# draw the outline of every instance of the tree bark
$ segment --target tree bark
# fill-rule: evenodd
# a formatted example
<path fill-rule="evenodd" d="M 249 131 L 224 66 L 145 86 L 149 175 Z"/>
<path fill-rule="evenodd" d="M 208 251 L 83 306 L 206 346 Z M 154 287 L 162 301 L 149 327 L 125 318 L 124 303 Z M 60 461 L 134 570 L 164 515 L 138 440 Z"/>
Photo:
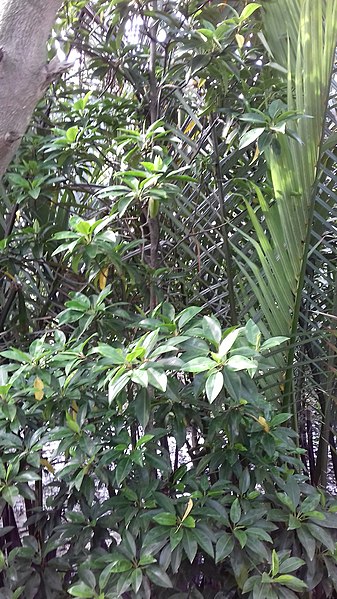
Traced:
<path fill-rule="evenodd" d="M 50 81 L 56 77 L 65 67 L 55 58 L 48 65 L 46 44 L 57 13 L 62 4 L 63 0 L 0 0 L 0 180 L 6 170 L 20 144 L 22 137 L 26 131 L 36 105 L 43 95 Z"/>

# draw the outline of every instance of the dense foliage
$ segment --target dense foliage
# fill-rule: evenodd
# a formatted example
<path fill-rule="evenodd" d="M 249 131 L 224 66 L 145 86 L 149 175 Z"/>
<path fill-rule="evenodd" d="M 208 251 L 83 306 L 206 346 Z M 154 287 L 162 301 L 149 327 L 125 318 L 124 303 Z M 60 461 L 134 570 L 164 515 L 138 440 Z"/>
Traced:
<path fill-rule="evenodd" d="M 59 326 L 74 322 L 76 327 L 68 339 L 60 327 L 32 342 L 27 352 L 10 349 L 1 354 L 12 361 L 7 382 L 2 387 L 1 471 L 3 504 L 10 514 L 19 495 L 24 498 L 29 534 L 20 541 L 17 527 L 4 527 L 2 538 L 13 547 L 3 561 L 3 588 L 15 591 L 22 589 L 25 597 L 64 597 L 66 587 L 71 596 L 92 598 L 145 597 L 258 597 L 291 599 L 304 590 L 314 588 L 321 580 L 328 597 L 337 580 L 335 549 L 337 506 L 326 503 L 325 496 L 306 483 L 295 432 L 285 424 L 291 416 L 264 399 L 254 381 L 255 374 L 271 368 L 270 350 L 287 340 L 281 336 L 262 342 L 258 326 L 250 319 L 245 327 L 223 330 L 215 316 L 200 316 L 201 308 L 189 307 L 176 315 L 172 304 L 164 303 L 148 317 L 127 318 L 124 312 L 109 303 L 110 287 L 95 295 L 74 294 L 59 317 Z M 118 329 L 127 331 L 128 343 L 110 342 Z M 42 483 L 46 497 L 45 507 L 38 503 Z"/>
<path fill-rule="evenodd" d="M 0 357 L 0 508 L 3 526 L 0 538 L 0 597 L 7 599 L 116 598 L 321 599 L 337 594 L 336 503 L 324 490 L 337 474 L 334 422 L 336 347 L 333 323 L 336 317 L 335 208 L 334 104 L 335 84 L 332 65 L 337 35 L 337 5 L 331 0 L 313 4 L 306 0 L 205 2 L 191 1 L 66 1 L 50 40 L 49 54 L 62 53 L 74 62 L 68 73 L 54 83 L 39 106 L 17 156 L 1 184 L 0 241 Z"/>

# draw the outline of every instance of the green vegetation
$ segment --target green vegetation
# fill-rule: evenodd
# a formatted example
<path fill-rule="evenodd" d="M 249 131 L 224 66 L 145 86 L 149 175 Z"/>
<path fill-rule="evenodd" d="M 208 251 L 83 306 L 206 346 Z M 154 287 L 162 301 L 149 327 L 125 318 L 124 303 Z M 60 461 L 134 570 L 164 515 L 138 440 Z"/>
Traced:
<path fill-rule="evenodd" d="M 64 52 L 74 63 L 45 93 L 17 155 L 1 182 L 0 237 L 0 359 L 0 598 L 9 599 L 297 599 L 326 599 L 337 594 L 337 500 L 333 497 L 337 476 L 335 427 L 336 369 L 336 240 L 335 73 L 333 65 L 337 38 L 337 6 L 334 0 L 313 3 L 305 0 L 203 2 L 187 1 L 70 0 L 61 10 L 50 41 L 48 53 Z"/>

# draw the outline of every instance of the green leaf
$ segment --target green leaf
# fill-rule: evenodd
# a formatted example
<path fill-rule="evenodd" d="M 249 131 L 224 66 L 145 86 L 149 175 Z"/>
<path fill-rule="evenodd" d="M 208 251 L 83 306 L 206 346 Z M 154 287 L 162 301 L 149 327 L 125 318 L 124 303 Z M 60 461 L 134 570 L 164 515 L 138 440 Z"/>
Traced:
<path fill-rule="evenodd" d="M 243 149 L 251 144 L 257 140 L 262 134 L 265 130 L 265 128 L 263 127 L 257 127 L 259 128 L 254 128 L 248 131 L 242 136 L 240 140 L 239 149 Z"/>
<path fill-rule="evenodd" d="M 106 586 L 109 580 L 112 573 L 112 568 L 115 563 L 116 559 L 114 561 L 106 566 L 102 571 L 99 577 L 99 586 L 100 590 L 103 590 Z"/>
<path fill-rule="evenodd" d="M 170 543 L 171 551 L 175 551 L 173 550 L 182 542 L 184 531 L 182 528 L 176 529 L 178 528 L 172 528 L 170 531 Z"/>
<path fill-rule="evenodd" d="M 161 492 L 155 492 L 153 495 L 157 505 L 166 511 L 175 515 L 175 502 L 172 498 Z"/>
<path fill-rule="evenodd" d="M 203 307 L 198 307 L 192 306 L 187 308 L 186 308 L 177 316 L 176 320 L 178 320 L 178 325 L 179 329 L 181 329 L 191 320 L 198 314 L 202 311 Z"/>
<path fill-rule="evenodd" d="M 18 436 L 12 433 L 7 433 L 2 430 L 0 430 L 0 446 L 6 448 L 11 448 L 22 449 L 22 439 Z"/>
<path fill-rule="evenodd" d="M 21 174 L 15 173 L 9 173 L 7 176 L 9 180 L 12 184 L 17 185 L 21 187 L 24 189 L 28 190 L 30 186 L 29 182 L 20 175 Z"/>
<path fill-rule="evenodd" d="M 268 121 L 266 116 L 262 114 L 254 112 L 249 112 L 251 113 L 246 113 L 242 114 L 239 118 L 241 121 L 259 125 L 259 124 L 262 125 L 266 126 Z"/>
<path fill-rule="evenodd" d="M 287 574 L 293 571 L 298 570 L 304 565 L 305 565 L 305 561 L 303 559 L 295 557 L 290 557 L 283 561 L 280 565 L 279 570 L 280 574 Z"/>
<path fill-rule="evenodd" d="M 145 348 L 145 357 L 148 357 L 155 346 L 157 342 L 159 335 L 159 328 L 158 328 L 153 331 L 149 332 L 151 333 L 146 334 L 142 341 L 141 346 L 143 348 Z"/>
<path fill-rule="evenodd" d="M 261 576 L 255 575 L 256 576 L 249 577 L 244 584 L 242 591 L 243 594 L 245 594 L 253 590 L 253 588 L 256 583 L 260 583 L 261 579 Z"/>
<path fill-rule="evenodd" d="M 132 562 L 126 559 L 122 558 L 120 559 L 119 559 L 112 565 L 111 570 L 112 573 L 122 573 L 130 571 L 132 568 Z"/>
<path fill-rule="evenodd" d="M 177 524 L 177 519 L 176 515 L 173 514 L 168 512 L 163 512 L 165 513 L 160 513 L 154 516 L 153 515 L 153 520 L 157 523 L 164 526 L 176 526 Z"/>
<path fill-rule="evenodd" d="M 257 9 L 261 7 L 261 4 L 255 3 L 256 2 L 252 2 L 248 4 L 247 4 L 243 10 L 242 11 L 239 18 L 240 20 L 240 22 L 245 20 L 249 18 Z"/>
<path fill-rule="evenodd" d="M 91 306 L 89 298 L 84 295 L 85 294 L 79 293 L 75 293 L 71 295 L 72 299 L 66 302 L 66 307 L 74 310 L 78 310 L 81 312 L 85 312 L 89 310 Z M 105 346 L 105 344 L 101 345 Z"/>
<path fill-rule="evenodd" d="M 295 516 L 291 514 L 289 516 L 288 530 L 294 530 L 300 528 L 302 524 L 300 520 Z"/>
<path fill-rule="evenodd" d="M 233 330 L 225 336 L 219 347 L 218 354 L 218 356 L 222 359 L 230 350 L 234 344 L 237 338 L 240 334 L 242 332 L 242 328 L 238 328 L 234 330 Z"/>
<path fill-rule="evenodd" d="M 240 503 L 238 498 L 236 498 L 233 502 L 230 509 L 230 518 L 233 524 L 237 524 L 239 521 L 241 517 L 241 512 L 242 514 Z"/>
<path fill-rule="evenodd" d="M 194 537 L 189 530 L 185 530 L 184 532 L 183 539 L 183 546 L 186 554 L 191 564 L 194 560 L 197 552 L 198 546 L 197 542 Z"/>
<path fill-rule="evenodd" d="M 85 567 L 80 566 L 79 571 L 79 576 L 84 583 L 89 587 L 92 589 L 94 589 L 96 585 L 96 580 L 95 576 L 92 571 L 89 570 Z"/>
<path fill-rule="evenodd" d="M 151 360 L 166 353 L 174 352 L 178 351 L 178 348 L 171 344 L 172 345 L 169 344 L 165 345 L 161 345 L 156 348 L 151 354 Z"/>
<path fill-rule="evenodd" d="M 136 557 L 137 551 L 135 540 L 133 536 L 130 532 L 130 531 L 126 529 L 123 534 L 122 539 L 122 544 L 123 550 L 126 556 L 131 560 L 132 560 Z"/>
<path fill-rule="evenodd" d="M 143 347 L 136 347 L 126 354 L 126 361 L 130 363 L 134 362 L 137 363 L 139 359 L 143 359 L 145 355 L 145 348 Z"/>
<path fill-rule="evenodd" d="M 172 588 L 173 586 L 170 579 L 166 573 L 158 566 L 151 565 L 146 569 L 146 573 L 152 582 L 156 585 L 165 588 Z"/>
<path fill-rule="evenodd" d="M 149 381 L 148 371 L 143 369 L 139 369 L 137 370 L 133 370 L 130 378 L 132 382 L 133 382 L 140 385 L 141 387 L 146 388 L 148 387 Z"/>
<path fill-rule="evenodd" d="M 215 559 L 216 563 L 220 562 L 231 554 L 234 548 L 234 540 L 233 536 L 227 533 L 222 533 L 216 544 L 215 555 L 216 555 Z"/>
<path fill-rule="evenodd" d="M 307 518 L 313 519 L 321 521 L 325 521 L 326 519 L 326 518 L 325 514 L 319 511 L 315 510 L 307 512 L 305 514 Z M 325 523 L 322 525 L 325 526 Z"/>
<path fill-rule="evenodd" d="M 196 73 L 201 69 L 208 65 L 210 61 L 210 58 L 208 54 L 199 54 L 195 56 L 194 56 L 190 62 L 190 65 L 189 78 L 193 78 Z"/>
<path fill-rule="evenodd" d="M 246 356 L 234 355 L 229 358 L 226 363 L 226 366 L 234 371 L 248 370 L 253 369 L 251 370 L 256 370 L 259 364 L 255 361 L 245 357 Z"/>
<path fill-rule="evenodd" d="M 204 316 L 202 321 L 203 331 L 206 338 L 211 341 L 217 346 L 220 343 L 222 334 L 221 329 L 220 323 L 214 316 L 210 317 L 208 316 Z"/>
<path fill-rule="evenodd" d="M 214 559 L 214 550 L 211 537 L 204 529 L 196 527 L 193 531 L 194 539 L 195 537 L 197 541 L 199 546 L 213 559 Z"/>
<path fill-rule="evenodd" d="M 248 468 L 245 468 L 239 478 L 239 488 L 241 495 L 245 494 L 248 490 L 250 485 L 250 474 Z"/>
<path fill-rule="evenodd" d="M 317 525 L 312 523 L 307 522 L 306 526 L 309 531 L 312 535 L 315 538 L 323 544 L 329 551 L 334 552 L 335 548 L 335 542 L 332 536 L 328 531 Z"/>
<path fill-rule="evenodd" d="M 151 409 L 151 400 L 149 395 L 142 388 L 135 399 L 134 405 L 135 415 L 140 425 L 145 429 L 148 423 L 150 415 Z"/>
<path fill-rule="evenodd" d="M 206 396 L 211 404 L 217 397 L 221 391 L 223 387 L 224 381 L 222 372 L 212 373 L 207 379 L 205 388 L 206 392 Z"/>
<path fill-rule="evenodd" d="M 195 520 L 192 516 L 188 515 L 182 522 L 182 526 L 188 528 L 195 528 Z"/>
<path fill-rule="evenodd" d="M 285 493 L 283 493 L 277 492 L 276 495 L 277 497 L 283 505 L 285 505 L 291 512 L 295 512 L 295 509 L 296 507 L 290 497 Z"/>
<path fill-rule="evenodd" d="M 316 509 L 316 508 L 320 503 L 321 496 L 320 494 L 316 492 L 309 496 L 304 499 L 300 506 L 300 509 L 303 514 L 306 514 Z"/>
<path fill-rule="evenodd" d="M 271 537 L 269 533 L 266 532 L 263 528 L 251 527 L 247 529 L 247 535 L 255 537 L 259 540 L 265 541 L 271 543 L 273 542 Z M 240 520 L 243 521 L 243 518 Z"/>
<path fill-rule="evenodd" d="M 143 578 L 143 574 L 141 568 L 137 568 L 133 570 L 131 577 L 131 583 L 133 591 L 137 594 L 141 586 Z"/>
<path fill-rule="evenodd" d="M 217 363 L 211 359 L 206 357 L 198 357 L 186 362 L 182 368 L 182 370 L 186 372 L 197 373 L 203 372 L 217 366 Z"/>
<path fill-rule="evenodd" d="M 289 339 L 288 337 L 283 336 L 279 336 L 277 337 L 273 337 L 267 340 L 261 345 L 260 350 L 262 352 L 272 348 L 280 345 Z"/>
<path fill-rule="evenodd" d="M 256 348 L 258 347 L 260 341 L 261 335 L 260 329 L 252 319 L 249 319 L 246 324 L 245 327 L 245 334 L 248 341 L 248 342 Z"/>
<path fill-rule="evenodd" d="M 28 354 L 14 348 L 9 349 L 11 350 L 7 350 L 0 352 L 0 355 L 11 360 L 17 361 L 23 363 L 31 363 L 32 361 L 32 357 Z"/>
<path fill-rule="evenodd" d="M 233 533 L 239 542 L 242 549 L 244 548 L 247 542 L 247 535 L 245 531 L 238 529 L 234 529 Z"/>
<path fill-rule="evenodd" d="M 167 472 L 171 470 L 171 468 L 167 458 L 161 456 L 157 454 L 151 452 L 147 452 L 146 455 L 146 460 L 150 465 L 151 466 L 157 469 L 162 472 Z"/>
<path fill-rule="evenodd" d="M 241 382 L 240 375 L 236 374 L 233 370 L 230 369 L 225 366 L 222 371 L 224 378 L 224 384 L 229 396 L 238 401 L 241 399 Z"/>
<path fill-rule="evenodd" d="M 143 556 L 142 554 L 139 560 L 139 565 L 141 565 L 143 566 L 151 564 L 155 562 L 156 560 L 153 556 L 148 554 L 144 554 Z"/>
<path fill-rule="evenodd" d="M 298 481 L 292 476 L 290 476 L 287 481 L 286 485 L 285 486 L 285 490 L 287 494 L 290 498 L 295 508 L 299 505 L 300 501 L 300 487 Z"/>
<path fill-rule="evenodd" d="M 77 434 L 79 434 L 81 431 L 80 427 L 76 420 L 73 419 L 72 415 L 67 412 L 66 413 L 66 419 L 67 425 L 71 431 L 72 431 Z"/>
<path fill-rule="evenodd" d="M 277 553 L 274 548 L 272 552 L 272 576 L 275 577 L 279 572 L 279 558 Z"/>
<path fill-rule="evenodd" d="M 126 591 L 130 588 L 131 584 L 131 577 L 132 573 L 129 571 L 125 573 L 124 572 L 119 574 L 117 578 L 116 591 L 115 599 L 118 597 L 118 599 L 123 596 Z"/>
<path fill-rule="evenodd" d="M 310 561 L 313 561 L 316 551 L 316 542 L 315 540 L 306 527 L 306 525 L 302 525 L 301 528 L 296 529 L 296 534 L 302 546 L 306 552 Z"/>
<path fill-rule="evenodd" d="M 41 476 L 36 472 L 32 471 L 25 471 L 20 473 L 15 477 L 15 481 L 18 482 L 31 482 L 39 480 L 41 480 Z"/>
<path fill-rule="evenodd" d="M 135 447 L 136 448 L 140 447 L 146 444 L 154 438 L 154 435 L 152 434 L 146 434 L 139 438 L 139 439 L 136 444 Z"/>
<path fill-rule="evenodd" d="M 28 192 L 31 197 L 36 200 L 39 196 L 41 191 L 41 189 L 40 187 L 37 187 L 30 189 L 29 192 Z"/>
<path fill-rule="evenodd" d="M 119 485 L 123 482 L 130 472 L 132 468 L 132 461 L 130 457 L 122 457 L 119 461 L 117 465 L 117 467 L 115 471 L 116 483 Z"/>
<path fill-rule="evenodd" d="M 79 582 L 81 583 L 74 585 L 68 590 L 69 594 L 75 597 L 87 599 L 93 599 L 95 596 L 95 592 L 83 582 Z"/>
<path fill-rule="evenodd" d="M 109 404 L 113 403 L 112 402 L 116 397 L 124 388 L 126 386 L 130 379 L 131 373 L 128 372 L 123 374 L 115 379 L 112 380 L 109 384 L 108 394 L 109 398 Z"/>
<path fill-rule="evenodd" d="M 74 127 L 70 127 L 66 132 L 66 138 L 69 143 L 74 143 L 76 140 L 79 130 L 80 129 L 76 126 L 72 126 Z"/>
<path fill-rule="evenodd" d="M 18 489 L 16 487 L 12 486 L 6 486 L 2 489 L 1 493 L 4 500 L 10 505 L 14 508 L 14 506 L 18 497 L 19 493 Z"/>
<path fill-rule="evenodd" d="M 287 421 L 291 418 L 291 414 L 289 413 L 282 413 L 278 414 L 272 418 L 269 424 L 270 426 L 270 428 L 276 427 L 283 423 Z"/>
<path fill-rule="evenodd" d="M 203 41 L 212 40 L 215 32 L 212 30 L 211 30 L 205 28 L 201 28 L 196 30 L 196 32 L 199 34 Z"/>
<path fill-rule="evenodd" d="M 285 574 L 283 574 L 273 579 L 275 583 L 276 582 L 285 586 L 286 586 L 292 590 L 297 591 L 303 591 L 307 589 L 308 587 L 306 583 L 299 579 L 291 575 Z"/>
<path fill-rule="evenodd" d="M 154 368 L 148 368 L 146 372 L 148 373 L 148 378 L 149 384 L 161 391 L 165 392 L 167 388 L 167 376 L 165 372 L 161 370 L 158 370 Z"/>
<path fill-rule="evenodd" d="M 125 363 L 125 358 L 121 349 L 117 348 L 117 349 L 112 347 L 107 344 L 100 344 L 89 353 L 98 353 L 102 356 L 108 358 L 111 362 L 111 364 L 121 365 Z"/>

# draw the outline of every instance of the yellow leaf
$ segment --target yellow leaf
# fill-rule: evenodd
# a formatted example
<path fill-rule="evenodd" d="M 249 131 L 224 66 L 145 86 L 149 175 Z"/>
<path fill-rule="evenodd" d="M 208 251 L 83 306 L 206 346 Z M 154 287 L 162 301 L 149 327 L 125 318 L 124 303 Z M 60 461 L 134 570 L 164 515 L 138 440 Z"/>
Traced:
<path fill-rule="evenodd" d="M 195 126 L 195 124 L 193 120 L 191 120 L 189 124 L 186 127 L 184 131 L 184 134 L 188 134 Z"/>
<path fill-rule="evenodd" d="M 79 408 L 77 403 L 74 399 L 71 404 L 72 412 L 72 416 L 75 421 L 76 417 L 76 416 L 79 410 Z"/>
<path fill-rule="evenodd" d="M 44 395 L 44 390 L 43 392 L 44 386 L 44 384 L 42 380 L 38 377 L 36 377 L 34 381 L 34 389 L 35 393 L 34 393 L 36 401 L 40 401 L 43 399 Z"/>
<path fill-rule="evenodd" d="M 15 281 L 15 277 L 12 275 L 7 271 L 2 271 L 4 272 L 4 276 L 5 275 L 13 281 Z"/>
<path fill-rule="evenodd" d="M 189 500 L 183 516 L 181 520 L 182 523 L 187 517 L 191 511 L 193 507 L 193 500 L 190 498 Z"/>
<path fill-rule="evenodd" d="M 236 34 L 235 36 L 237 43 L 237 44 L 240 50 L 242 48 L 245 41 L 244 36 L 240 34 Z"/>
<path fill-rule="evenodd" d="M 261 416 L 259 416 L 258 421 L 261 426 L 262 427 L 264 431 L 268 433 L 270 430 L 270 428 L 265 418 Z"/>
<path fill-rule="evenodd" d="M 51 463 L 46 459 L 45 458 L 41 458 L 40 461 L 41 466 L 45 467 L 51 474 L 55 474 L 55 470 Z"/>
<path fill-rule="evenodd" d="M 99 286 L 100 290 L 102 290 L 106 287 L 109 268 L 110 267 L 106 267 L 100 271 L 99 276 Z"/>
<path fill-rule="evenodd" d="M 258 158 L 260 154 L 259 147 L 258 149 L 258 144 L 256 144 L 255 152 L 253 158 L 250 163 L 251 166 Z"/>
<path fill-rule="evenodd" d="M 190 498 L 187 504 L 186 508 L 179 525 L 176 530 L 176 533 L 181 527 L 183 522 L 187 517 L 191 511 L 193 507 L 193 500 Z"/>

